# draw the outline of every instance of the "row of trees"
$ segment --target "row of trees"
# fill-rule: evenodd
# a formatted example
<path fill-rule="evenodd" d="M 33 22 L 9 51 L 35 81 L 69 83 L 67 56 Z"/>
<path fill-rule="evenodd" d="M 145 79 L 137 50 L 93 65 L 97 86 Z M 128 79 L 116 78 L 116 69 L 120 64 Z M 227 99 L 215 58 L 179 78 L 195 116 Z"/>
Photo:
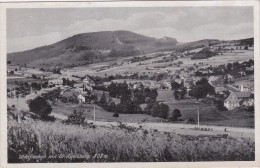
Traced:
<path fill-rule="evenodd" d="M 158 94 L 156 89 L 145 88 L 142 84 L 139 85 L 141 86 L 137 89 L 132 90 L 128 88 L 128 84 L 126 82 L 122 83 L 113 83 L 113 82 L 108 86 L 107 91 L 109 92 L 109 96 L 116 98 L 120 98 L 122 102 L 123 101 L 130 101 L 129 99 L 135 103 L 140 104 L 145 103 L 145 99 L 148 97 L 152 99 L 155 102 L 158 95 Z"/>
<path fill-rule="evenodd" d="M 103 93 L 99 101 L 98 100 L 98 105 L 105 109 L 106 110 L 110 112 L 122 113 L 127 114 L 138 114 L 142 113 L 142 110 L 140 106 L 135 102 L 130 99 L 127 99 L 126 96 L 122 96 L 124 97 L 120 99 L 120 103 L 116 105 L 115 103 L 110 96 L 108 96 L 104 93 Z"/>
<path fill-rule="evenodd" d="M 206 74 L 201 73 L 201 71 L 196 71 L 195 75 L 197 76 L 201 76 L 218 75 L 225 75 L 229 74 L 235 77 L 236 78 L 241 76 L 242 75 L 238 72 L 243 72 L 247 75 L 253 74 L 255 72 L 251 71 L 247 71 L 246 68 L 254 66 L 254 60 L 250 59 L 249 61 L 245 61 L 241 63 L 240 63 L 237 61 L 232 63 L 224 64 L 215 67 L 211 66 L 210 66 L 203 70 L 208 70 L 208 73 Z"/>
<path fill-rule="evenodd" d="M 159 81 L 163 79 L 165 79 L 170 76 L 169 73 L 156 73 L 151 75 L 151 72 L 147 72 L 147 74 L 142 74 L 134 73 L 130 75 L 123 75 L 119 74 L 113 75 L 105 75 L 105 77 L 94 76 L 90 76 L 88 77 L 96 83 L 110 82 L 110 81 L 118 79 L 128 79 L 145 80 L 154 80 Z"/>
<path fill-rule="evenodd" d="M 67 78 L 62 78 L 62 84 L 63 86 L 67 86 L 74 87 L 74 84 L 77 83 L 73 80 L 69 80 L 68 78 L 66 79 Z"/>

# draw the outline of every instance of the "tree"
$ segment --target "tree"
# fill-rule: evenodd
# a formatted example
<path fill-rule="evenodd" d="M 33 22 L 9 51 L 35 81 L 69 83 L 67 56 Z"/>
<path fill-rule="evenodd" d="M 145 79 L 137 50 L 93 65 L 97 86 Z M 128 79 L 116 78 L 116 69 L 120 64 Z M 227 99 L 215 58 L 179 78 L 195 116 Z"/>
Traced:
<path fill-rule="evenodd" d="M 172 90 L 174 90 L 179 89 L 181 85 L 178 83 L 174 81 L 172 81 L 171 84 Z"/>
<path fill-rule="evenodd" d="M 158 117 L 166 119 L 168 117 L 169 107 L 168 105 L 161 103 L 160 104 L 157 102 L 153 103 L 153 104 L 150 110 L 150 114 L 155 117 Z"/>
<path fill-rule="evenodd" d="M 163 118 L 164 119 L 168 118 L 169 106 L 165 104 L 161 103 L 159 106 L 159 112 L 157 117 Z"/>
<path fill-rule="evenodd" d="M 113 117 L 117 117 L 115 118 L 119 117 L 119 115 L 116 111 L 113 115 Z"/>
<path fill-rule="evenodd" d="M 187 92 L 187 88 L 185 87 L 181 87 L 181 88 L 174 91 L 174 93 L 175 99 L 180 100 L 178 99 L 183 99 L 185 96 Z"/>
<path fill-rule="evenodd" d="M 179 109 L 174 109 L 172 113 L 172 118 L 171 116 L 172 121 L 176 121 L 178 118 L 182 117 L 182 115 Z"/>
<path fill-rule="evenodd" d="M 211 95 L 215 94 L 215 90 L 214 87 L 209 84 L 207 79 L 206 78 L 202 78 L 202 79 L 196 82 L 196 86 L 191 87 L 191 89 L 189 95 L 197 99 L 197 100 L 200 99 L 205 98 L 208 94 Z"/>
<path fill-rule="evenodd" d="M 233 64 L 229 63 L 227 65 L 227 70 L 229 73 L 232 69 L 232 65 Z"/>
<path fill-rule="evenodd" d="M 219 100 L 217 101 L 216 102 L 216 108 L 221 111 L 227 111 L 228 110 L 224 105 L 224 104 L 223 100 Z"/>
<path fill-rule="evenodd" d="M 150 114 L 155 117 L 158 116 L 159 110 L 160 106 L 159 108 L 159 104 L 160 103 L 157 102 L 153 103 L 153 104 L 150 110 Z"/>
<path fill-rule="evenodd" d="M 145 103 L 149 104 L 152 100 L 150 97 L 146 97 L 145 102 Z"/>
<path fill-rule="evenodd" d="M 116 106 L 115 102 L 113 102 L 109 105 L 108 106 L 108 111 L 112 112 L 115 111 L 116 111 Z"/>
<path fill-rule="evenodd" d="M 103 93 L 99 101 L 100 106 L 104 108 L 108 107 L 107 106 L 106 96 L 104 92 Z"/>
<path fill-rule="evenodd" d="M 34 74 L 32 74 L 32 77 L 33 79 L 37 79 L 37 76 Z"/>
<path fill-rule="evenodd" d="M 29 105 L 30 111 L 42 117 L 46 117 L 47 116 L 51 113 L 52 109 L 51 105 L 42 97 L 38 97 L 36 98 L 29 103 Z"/>
<path fill-rule="evenodd" d="M 62 84 L 63 86 L 67 85 L 67 80 L 64 78 L 62 78 Z"/>

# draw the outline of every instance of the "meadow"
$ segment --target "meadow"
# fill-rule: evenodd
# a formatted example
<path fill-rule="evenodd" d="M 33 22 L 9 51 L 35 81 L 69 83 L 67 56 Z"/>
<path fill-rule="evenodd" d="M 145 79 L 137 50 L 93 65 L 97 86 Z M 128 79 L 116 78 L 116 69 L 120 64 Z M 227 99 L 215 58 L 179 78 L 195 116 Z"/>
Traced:
<path fill-rule="evenodd" d="M 204 103 L 200 103 L 199 107 L 200 113 L 200 123 L 206 125 L 228 126 L 233 127 L 245 127 L 254 128 L 254 114 L 253 112 L 249 112 L 244 109 L 237 109 L 230 111 L 220 111 L 214 106 L 216 105 L 209 105 Z M 197 122 L 198 114 L 197 109 L 198 105 L 196 103 L 196 99 L 190 99 L 190 98 L 179 100 L 175 100 L 173 93 L 173 91 L 163 90 L 159 90 L 158 93 L 157 101 L 161 101 L 169 106 L 169 117 L 174 109 L 180 109 L 183 118 L 186 119 L 192 118 L 193 119 Z"/>
<path fill-rule="evenodd" d="M 101 107 L 97 105 L 95 107 L 95 119 L 99 121 L 103 121 L 116 122 L 120 121 L 121 122 L 135 123 L 148 122 L 161 122 L 163 119 L 149 115 L 145 114 L 119 114 L 119 117 L 113 117 L 114 112 L 109 112 L 105 110 Z M 94 114 L 93 105 L 91 104 L 84 104 L 80 105 L 76 104 L 68 103 L 65 104 L 60 102 L 57 102 L 53 107 L 52 113 L 55 114 L 65 115 L 68 116 L 73 113 L 74 110 L 83 112 L 84 116 L 90 120 L 93 120 L 94 118 Z"/>
<path fill-rule="evenodd" d="M 155 63 L 155 61 L 162 60 L 162 57 L 170 57 L 170 54 L 166 52 L 163 56 L 154 58 L 147 60 L 144 61 L 127 64 L 123 66 L 115 67 L 105 70 L 97 72 L 95 69 L 99 66 L 101 66 L 105 63 L 101 64 L 92 64 L 85 66 L 79 67 L 75 67 L 67 71 L 66 74 L 70 75 L 75 74 L 76 74 L 80 76 L 87 74 L 86 73 L 97 76 L 104 76 L 105 74 L 109 75 L 129 73 L 137 73 L 141 74 L 151 72 L 166 72 L 164 71 L 169 70 L 173 73 L 181 68 L 184 68 L 194 66 L 194 63 L 198 65 L 201 62 L 208 66 L 212 65 L 213 66 L 217 66 L 223 64 L 232 63 L 236 61 L 243 62 L 241 61 L 246 61 L 254 58 L 253 50 L 235 50 L 232 52 L 227 52 L 222 54 L 224 55 L 218 55 L 207 59 L 191 60 L 191 56 L 187 56 L 171 62 Z M 181 67 L 169 65 L 181 60 L 183 64 L 179 66 Z M 120 59 L 120 57 L 117 61 L 127 62 L 126 58 Z M 166 68 L 154 68 L 158 66 L 162 66 Z M 152 70 L 147 70 L 147 68 L 150 69 L 154 69 Z M 142 65 L 139 64 L 142 63 Z M 156 53 L 151 53 L 154 54 Z"/>
<path fill-rule="evenodd" d="M 87 125 L 83 126 L 71 125 L 67 125 L 57 122 L 48 122 L 29 120 L 19 123 L 13 119 L 9 119 L 8 124 L 8 163 L 24 163 L 47 162 L 156 162 L 203 161 L 253 161 L 255 158 L 255 145 L 254 141 L 248 138 L 215 137 L 213 136 L 182 136 L 172 133 L 159 132 L 155 130 L 145 130 L 141 128 L 134 128 L 120 124 L 111 128 L 100 126 Z"/>

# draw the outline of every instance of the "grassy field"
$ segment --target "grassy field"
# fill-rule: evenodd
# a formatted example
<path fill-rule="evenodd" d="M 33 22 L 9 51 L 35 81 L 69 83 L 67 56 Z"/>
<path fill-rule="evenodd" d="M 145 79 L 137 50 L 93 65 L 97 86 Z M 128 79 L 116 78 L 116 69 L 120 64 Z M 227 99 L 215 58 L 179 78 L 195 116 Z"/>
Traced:
<path fill-rule="evenodd" d="M 37 82 L 40 80 L 29 78 L 10 78 L 12 79 L 7 79 L 7 88 L 12 90 L 13 89 L 16 87 L 18 86 L 14 83 L 17 81 L 18 82 Z"/>
<path fill-rule="evenodd" d="M 217 66 L 223 64 L 232 63 L 236 61 L 246 61 L 254 58 L 254 54 L 253 50 L 244 50 L 241 52 L 241 50 L 234 50 L 233 52 L 223 53 L 223 55 L 220 55 L 212 57 L 207 59 L 191 60 L 191 56 L 180 58 L 178 60 L 171 62 L 158 63 L 154 63 L 154 61 L 157 61 L 162 59 L 162 57 L 159 57 L 139 62 L 132 63 L 122 66 L 112 68 L 98 72 L 97 73 L 95 69 L 99 66 L 95 64 L 86 66 L 78 67 L 73 68 L 66 72 L 67 74 L 71 75 L 73 74 L 84 75 L 87 73 L 91 75 L 102 76 L 106 75 L 104 74 L 110 75 L 119 74 L 123 74 L 126 72 L 143 74 L 143 72 L 164 72 L 168 70 L 172 71 L 173 73 L 177 70 L 184 67 L 189 67 L 194 65 L 194 63 L 198 64 L 203 61 L 204 65 L 209 64 L 206 66 Z M 183 61 L 183 63 L 180 67 L 174 66 L 170 66 L 168 65 L 174 63 L 172 62 L 177 62 L 179 61 Z M 158 68 L 154 69 L 154 68 L 156 66 L 167 66 L 164 68 Z M 170 54 L 165 54 L 163 57 L 170 57 Z M 127 60 L 125 59 L 118 59 L 118 61 L 122 61 L 123 62 Z M 151 69 L 155 70 L 147 70 L 146 68 Z M 139 63 L 145 64 L 143 65 L 139 65 Z M 101 67 L 104 64 L 100 64 Z M 241 53 L 234 53 L 236 52 L 240 52 Z"/>
<path fill-rule="evenodd" d="M 218 111 L 214 105 L 208 105 L 201 102 L 199 108 L 200 116 L 200 123 L 206 125 L 217 125 L 221 126 L 242 127 L 247 127 L 254 128 L 254 114 L 241 109 L 230 111 Z M 174 96 L 170 90 L 159 90 L 158 93 L 157 101 L 161 101 L 169 106 L 169 118 L 174 109 L 180 109 L 183 119 L 194 119 L 197 123 L 198 116 L 197 105 L 195 99 L 189 99 L 175 100 Z M 161 122 L 164 121 L 160 118 L 144 114 L 120 114 L 117 118 L 113 117 L 114 112 L 109 112 L 100 107 L 96 104 L 95 115 L 95 119 L 101 121 L 105 121 L 116 122 L 118 121 L 131 123 L 152 122 Z M 57 101 L 53 107 L 52 113 L 54 113 L 68 116 L 73 113 L 73 110 L 82 111 L 88 120 L 93 120 L 94 116 L 93 104 L 80 104 L 64 103 Z M 103 91 L 101 91 L 93 90 L 100 100 Z M 119 103 L 120 99 L 113 98 L 114 103 Z"/>
<path fill-rule="evenodd" d="M 239 109 L 231 111 L 220 111 L 213 105 L 209 105 L 202 103 L 201 102 L 199 107 L 200 117 L 200 122 L 201 124 L 210 125 L 229 126 L 234 127 L 254 127 L 254 113 Z M 158 93 L 157 101 L 161 101 L 169 106 L 170 110 L 169 116 L 174 109 L 180 109 L 183 119 L 187 119 L 191 118 L 197 121 L 198 115 L 196 100 L 194 99 L 189 99 L 175 100 L 174 96 L 172 92 L 173 91 L 163 90 L 159 90 Z"/>
<path fill-rule="evenodd" d="M 153 117 L 149 115 L 143 114 L 119 114 L 119 117 L 115 118 L 116 117 L 113 117 L 114 112 L 109 112 L 105 110 L 97 105 L 95 107 L 95 119 L 100 121 L 104 121 L 117 122 L 117 121 L 133 123 L 150 122 L 160 122 L 163 120 L 162 119 L 157 117 Z M 52 113 L 67 115 L 67 116 L 73 113 L 74 110 L 81 111 L 83 112 L 87 119 L 92 120 L 93 120 L 94 116 L 94 112 L 93 105 L 91 104 L 82 104 L 82 105 L 67 103 L 66 104 L 59 102 L 57 102 L 53 107 Z"/>
<path fill-rule="evenodd" d="M 251 140 L 247 138 L 225 138 L 208 136 L 204 137 L 186 136 L 181 136 L 174 134 L 168 133 L 147 131 L 142 129 L 136 129 L 122 125 L 109 128 L 98 126 L 97 127 L 65 125 L 57 122 L 52 123 L 32 120 L 21 123 L 19 123 L 11 119 L 8 122 L 8 163 L 23 162 L 27 163 L 44 162 L 159 162 L 170 161 L 170 162 L 185 161 L 253 161 L 255 156 L 255 143 Z M 96 157 L 97 153 L 100 157 Z"/>

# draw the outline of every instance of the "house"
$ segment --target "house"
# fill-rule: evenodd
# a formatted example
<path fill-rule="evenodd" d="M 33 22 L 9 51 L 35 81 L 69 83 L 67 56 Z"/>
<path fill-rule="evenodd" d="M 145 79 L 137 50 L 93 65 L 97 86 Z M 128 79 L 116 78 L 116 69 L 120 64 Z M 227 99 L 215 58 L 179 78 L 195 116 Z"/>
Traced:
<path fill-rule="evenodd" d="M 104 86 L 107 88 L 111 83 L 112 82 L 103 82 Z"/>
<path fill-rule="evenodd" d="M 86 91 L 87 90 L 92 91 L 93 89 L 93 87 L 89 85 L 87 85 L 84 83 L 76 83 L 78 84 L 74 84 L 74 88 L 75 86 L 78 90 L 82 91 Z"/>
<path fill-rule="evenodd" d="M 77 97 L 80 103 L 85 103 L 85 96 L 83 96 L 80 92 Z"/>
<path fill-rule="evenodd" d="M 95 86 L 95 83 L 87 76 L 82 80 L 85 85 L 94 86 Z"/>
<path fill-rule="evenodd" d="M 221 76 L 210 76 L 208 80 L 209 84 L 210 84 L 215 87 L 216 86 L 221 86 L 223 83 L 223 77 Z"/>
<path fill-rule="evenodd" d="M 52 79 L 48 81 L 48 85 L 51 86 L 49 85 L 62 86 L 63 82 L 63 80 L 61 79 Z"/>
<path fill-rule="evenodd" d="M 243 106 L 250 106 L 254 105 L 254 101 L 253 94 L 250 92 L 235 92 L 231 91 L 230 95 L 224 100 L 224 105 L 228 110 L 232 110 L 238 107 Z"/>
<path fill-rule="evenodd" d="M 166 89 L 171 90 L 172 89 L 171 84 L 171 82 L 169 81 L 163 80 L 159 82 L 158 82 L 160 86 L 160 89 Z"/>
<path fill-rule="evenodd" d="M 254 67 L 253 66 L 251 67 L 246 67 L 246 71 L 249 72 L 253 72 L 254 71 Z"/>
<path fill-rule="evenodd" d="M 140 88 L 142 83 L 141 82 L 137 82 L 133 85 L 133 89 L 137 89 Z"/>
<path fill-rule="evenodd" d="M 226 74 L 226 76 L 225 74 L 223 78 L 226 83 L 230 83 L 233 82 L 234 77 L 232 75 Z"/>
<path fill-rule="evenodd" d="M 224 90 L 225 92 L 226 88 L 223 86 L 215 86 L 214 89 L 215 87 L 215 92 L 218 93 L 223 93 Z"/>

